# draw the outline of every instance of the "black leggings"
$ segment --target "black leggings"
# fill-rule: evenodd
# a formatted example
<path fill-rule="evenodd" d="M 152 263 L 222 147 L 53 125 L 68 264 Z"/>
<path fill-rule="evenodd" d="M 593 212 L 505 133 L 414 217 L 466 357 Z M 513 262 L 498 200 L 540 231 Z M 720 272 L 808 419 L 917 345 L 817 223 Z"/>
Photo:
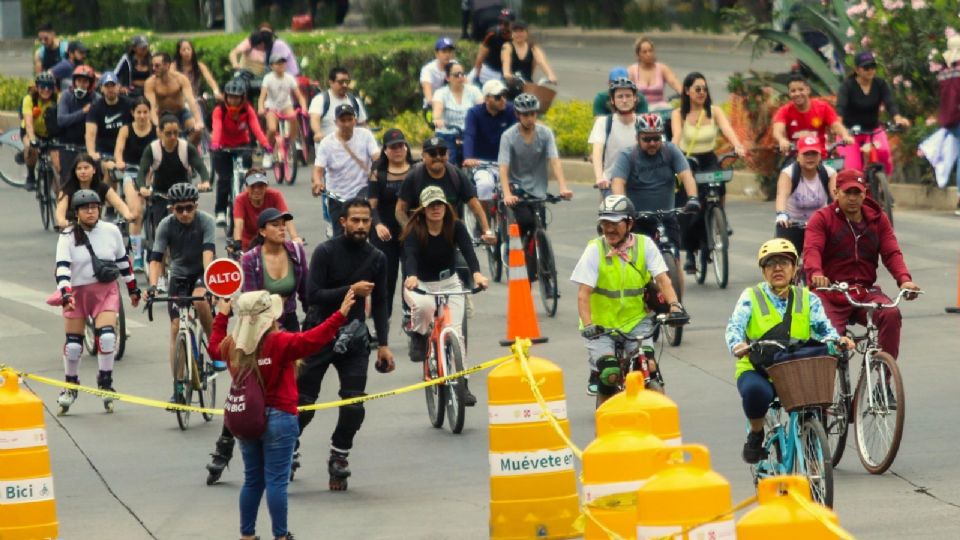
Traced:
<path fill-rule="evenodd" d="M 216 152 L 213 157 L 213 166 L 216 176 L 216 192 L 215 213 L 227 212 L 227 203 L 230 195 L 233 178 L 233 156 L 225 152 Z M 249 169 L 252 165 L 252 154 L 244 154 L 243 159 L 244 167 Z"/>
<path fill-rule="evenodd" d="M 300 406 L 314 404 L 318 398 L 322 381 L 327 370 L 331 365 L 336 369 L 340 384 L 339 396 L 344 399 L 365 395 L 369 355 L 368 351 L 351 352 L 341 355 L 334 352 L 330 344 L 318 354 L 305 359 L 297 380 Z M 354 436 L 361 427 L 365 414 L 363 403 L 340 407 L 338 421 L 331 439 L 331 446 L 338 450 L 348 451 L 352 448 Z M 313 419 L 315 411 L 302 411 L 298 417 L 301 435 L 306 427 Z"/>

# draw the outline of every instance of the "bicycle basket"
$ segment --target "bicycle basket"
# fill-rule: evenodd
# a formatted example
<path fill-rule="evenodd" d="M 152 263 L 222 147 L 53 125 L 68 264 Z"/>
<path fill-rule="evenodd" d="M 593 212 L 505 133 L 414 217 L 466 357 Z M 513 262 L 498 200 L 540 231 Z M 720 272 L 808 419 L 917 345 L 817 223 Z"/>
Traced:
<path fill-rule="evenodd" d="M 777 393 L 784 408 L 789 411 L 805 407 L 827 405 L 833 403 L 837 360 L 831 356 L 816 356 L 811 357 L 788 360 L 766 367 L 767 372 L 772 380 Z"/>

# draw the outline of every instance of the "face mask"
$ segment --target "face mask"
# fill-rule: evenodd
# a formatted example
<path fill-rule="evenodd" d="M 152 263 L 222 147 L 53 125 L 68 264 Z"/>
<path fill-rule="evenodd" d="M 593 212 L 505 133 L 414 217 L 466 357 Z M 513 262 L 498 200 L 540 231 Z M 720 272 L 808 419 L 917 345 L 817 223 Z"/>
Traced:
<path fill-rule="evenodd" d="M 87 95 L 87 91 L 86 89 L 78 88 L 74 87 L 73 92 L 74 94 L 77 99 L 82 99 Z"/>

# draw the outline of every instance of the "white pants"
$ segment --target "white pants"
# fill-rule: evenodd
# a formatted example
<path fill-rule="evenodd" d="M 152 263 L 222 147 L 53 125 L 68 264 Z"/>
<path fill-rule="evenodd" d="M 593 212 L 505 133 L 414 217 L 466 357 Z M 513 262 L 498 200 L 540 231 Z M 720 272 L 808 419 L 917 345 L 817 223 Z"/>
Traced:
<path fill-rule="evenodd" d="M 403 288 L 403 299 L 410 308 L 411 324 L 411 331 L 426 335 L 430 330 L 430 326 L 433 321 L 436 305 L 434 296 L 421 294 Z M 451 320 L 450 324 L 462 337 L 462 322 L 464 314 L 465 297 L 461 295 L 449 296 L 448 306 Z M 427 292 L 459 291 L 463 290 L 463 286 L 458 276 L 454 275 L 446 279 L 433 282 L 420 282 L 419 288 Z M 461 349 L 463 349 L 463 343 L 461 338 Z"/>

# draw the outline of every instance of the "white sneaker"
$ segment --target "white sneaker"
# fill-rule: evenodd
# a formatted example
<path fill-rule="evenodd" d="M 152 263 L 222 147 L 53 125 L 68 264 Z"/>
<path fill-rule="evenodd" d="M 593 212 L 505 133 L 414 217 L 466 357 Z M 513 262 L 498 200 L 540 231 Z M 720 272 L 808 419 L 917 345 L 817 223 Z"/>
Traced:
<path fill-rule="evenodd" d="M 273 163 L 273 155 L 269 153 L 265 153 L 262 159 L 262 166 L 264 169 L 268 169 L 272 167 Z"/>
<path fill-rule="evenodd" d="M 226 225 L 226 214 L 223 212 L 218 212 L 216 215 L 216 226 L 219 227 L 224 228 Z"/>

